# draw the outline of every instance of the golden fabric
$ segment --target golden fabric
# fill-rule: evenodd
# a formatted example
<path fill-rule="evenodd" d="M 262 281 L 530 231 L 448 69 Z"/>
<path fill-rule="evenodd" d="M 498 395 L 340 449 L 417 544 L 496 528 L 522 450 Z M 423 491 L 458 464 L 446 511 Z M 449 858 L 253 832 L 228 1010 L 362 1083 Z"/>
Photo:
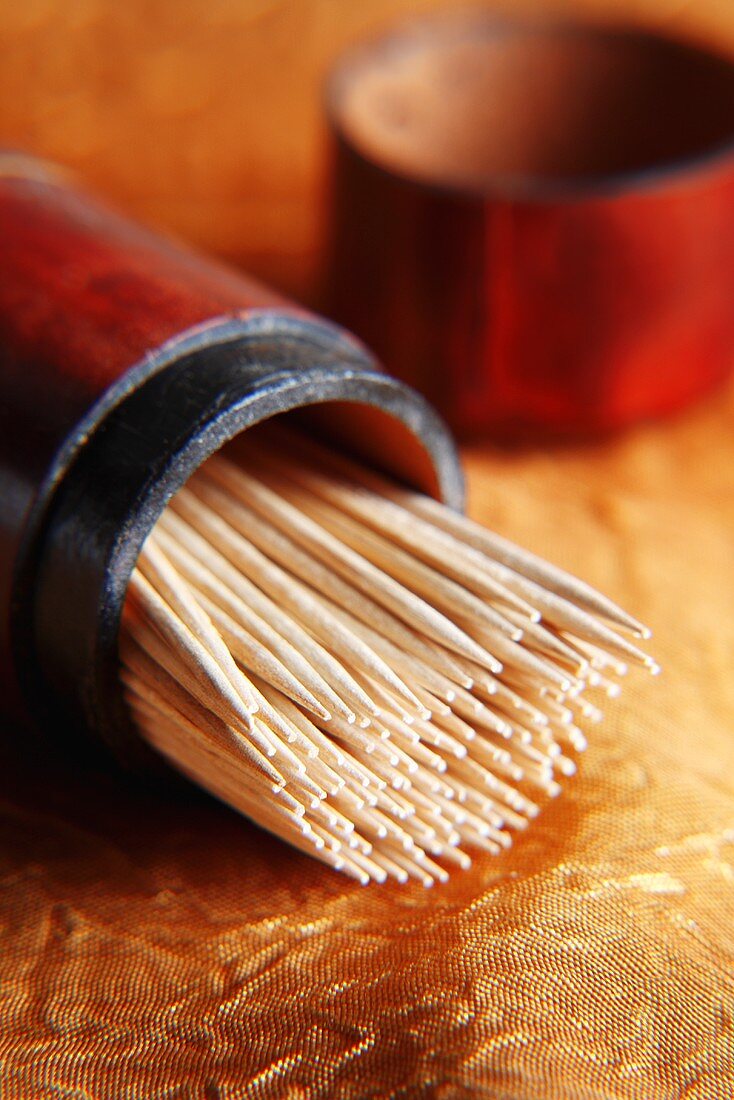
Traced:
<path fill-rule="evenodd" d="M 474 516 L 597 583 L 655 629 L 652 651 L 665 668 L 658 681 L 636 673 L 602 727 L 593 728 L 579 775 L 508 856 L 483 860 L 444 887 L 360 887 L 269 838 L 198 793 L 135 789 L 119 772 L 60 765 L 42 756 L 0 759 L 2 889 L 0 919 L 0 1097 L 15 1098 L 413 1097 L 572 1098 L 722 1098 L 734 1095 L 734 532 L 734 391 L 672 424 L 652 427 L 596 448 L 504 456 L 478 449 L 467 454 Z"/>

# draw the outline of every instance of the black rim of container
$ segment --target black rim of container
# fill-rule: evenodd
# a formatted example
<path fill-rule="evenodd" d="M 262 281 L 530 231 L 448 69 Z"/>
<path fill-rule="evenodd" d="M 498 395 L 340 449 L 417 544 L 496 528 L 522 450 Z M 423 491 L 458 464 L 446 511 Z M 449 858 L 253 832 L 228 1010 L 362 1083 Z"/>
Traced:
<path fill-rule="evenodd" d="M 463 505 L 463 479 L 451 435 L 431 406 L 413 390 L 382 372 L 367 351 L 335 325 L 270 311 L 266 317 L 251 318 L 217 343 L 210 338 L 151 371 L 128 372 L 104 397 L 104 413 L 91 430 L 85 422 L 65 444 L 63 469 L 56 469 L 44 498 L 36 506 L 17 569 L 11 618 L 15 662 L 24 695 L 34 717 L 44 726 L 94 730 L 127 763 L 151 765 L 151 753 L 133 733 L 118 675 L 117 637 L 127 583 L 144 540 L 172 495 L 213 452 L 242 431 L 272 416 L 306 406 L 335 401 L 373 405 L 402 423 L 423 446 L 435 469 L 440 496 L 452 508 Z"/>

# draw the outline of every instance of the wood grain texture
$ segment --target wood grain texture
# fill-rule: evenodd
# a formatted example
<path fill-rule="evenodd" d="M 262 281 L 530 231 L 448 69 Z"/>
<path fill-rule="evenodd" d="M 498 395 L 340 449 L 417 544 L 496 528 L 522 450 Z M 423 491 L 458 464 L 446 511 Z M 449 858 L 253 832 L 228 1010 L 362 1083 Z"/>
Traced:
<path fill-rule="evenodd" d="M 404 15 L 440 7 L 467 6 L 460 0 L 240 0 L 136 0 L 120 5 L 107 0 L 79 0 L 62 6 L 49 0 L 0 1 L 0 142 L 41 154 L 78 170 L 86 181 L 141 219 L 156 223 L 226 257 L 311 302 L 315 300 L 321 252 L 321 217 L 326 156 L 320 93 L 324 75 L 336 55 L 352 42 Z M 734 9 L 727 0 L 707 0 L 696 5 L 675 0 L 558 0 L 553 11 L 580 12 L 595 19 L 636 21 L 706 38 L 734 48 Z M 547 11 L 545 0 L 507 0 L 493 7 L 516 13 Z"/>

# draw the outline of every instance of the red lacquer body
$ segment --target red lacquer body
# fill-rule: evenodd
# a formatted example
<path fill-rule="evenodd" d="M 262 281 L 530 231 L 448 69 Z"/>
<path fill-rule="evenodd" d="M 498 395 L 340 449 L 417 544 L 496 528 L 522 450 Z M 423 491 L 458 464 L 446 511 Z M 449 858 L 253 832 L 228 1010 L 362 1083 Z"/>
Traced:
<path fill-rule="evenodd" d="M 131 223 L 69 185 L 73 182 L 35 162 L 12 154 L 0 155 L 0 607 L 3 619 L 0 637 L 0 676 L 5 710 L 17 690 L 8 651 L 14 572 L 34 501 L 52 492 L 58 469 L 70 460 L 63 447 L 72 432 L 78 445 L 85 421 L 104 400 L 104 395 L 133 367 L 156 357 L 175 357 L 177 344 L 204 343 L 223 325 L 236 326 L 252 309 L 279 308 L 286 304 L 275 293 L 200 258 Z"/>
<path fill-rule="evenodd" d="M 0 326 L 5 392 L 13 371 L 18 378 L 13 398 L 33 406 L 34 420 L 46 422 L 51 430 L 57 421 L 62 431 L 79 418 L 121 373 L 172 339 L 203 323 L 238 316 L 250 308 L 282 308 L 288 305 L 277 293 L 145 230 L 70 187 L 65 179 L 43 173 L 32 163 L 29 175 L 13 169 L 14 157 L 5 171 L 0 157 Z"/>

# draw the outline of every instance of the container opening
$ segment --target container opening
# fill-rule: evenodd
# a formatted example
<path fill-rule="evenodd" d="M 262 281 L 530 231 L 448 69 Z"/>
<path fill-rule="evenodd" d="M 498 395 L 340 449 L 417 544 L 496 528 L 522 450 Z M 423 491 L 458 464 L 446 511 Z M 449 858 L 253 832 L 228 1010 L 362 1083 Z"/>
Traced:
<path fill-rule="evenodd" d="M 280 415 L 252 429 L 267 435 L 269 423 L 280 425 L 300 431 L 316 440 L 387 475 L 408 486 L 440 499 L 439 473 L 424 446 L 413 432 L 399 419 L 374 406 L 349 402 L 329 402 L 325 404 L 310 406 Z"/>
<path fill-rule="evenodd" d="M 711 153 L 734 140 L 734 65 L 728 60 L 690 44 L 642 32 L 575 26 L 509 25 L 496 20 L 450 17 L 417 23 L 352 55 L 338 70 L 332 88 L 336 121 L 352 144 L 387 169 L 438 184 L 481 189 L 503 181 L 515 183 L 597 181 L 679 164 Z"/>

